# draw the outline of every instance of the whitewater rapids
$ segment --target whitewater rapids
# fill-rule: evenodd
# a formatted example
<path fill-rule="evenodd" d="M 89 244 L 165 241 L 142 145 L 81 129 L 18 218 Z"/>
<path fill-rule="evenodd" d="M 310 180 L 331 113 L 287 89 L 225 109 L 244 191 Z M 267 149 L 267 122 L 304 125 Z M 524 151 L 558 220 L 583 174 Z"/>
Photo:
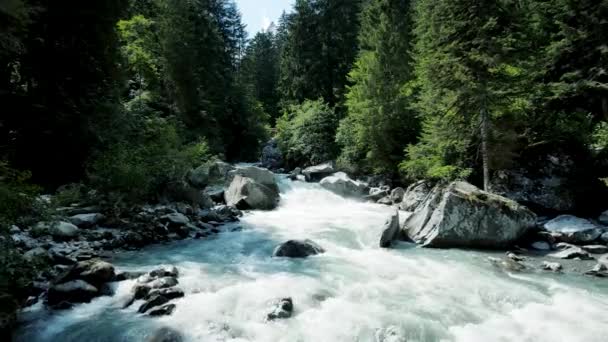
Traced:
<path fill-rule="evenodd" d="M 115 296 L 99 298 L 68 311 L 47 313 L 39 303 L 22 314 L 24 322 L 16 334 L 16 341 L 90 342 L 95 341 L 142 341 L 159 327 L 166 326 L 181 332 L 187 341 L 257 341 L 261 342 L 412 341 L 463 341 L 608 342 L 608 281 L 575 275 L 534 272 L 530 273 L 509 274 L 496 269 L 487 261 L 488 253 L 457 250 L 429 250 L 402 243 L 390 250 L 379 249 L 378 243 L 383 223 L 393 211 L 389 207 L 347 200 L 322 189 L 318 185 L 281 180 L 281 206 L 276 211 L 247 213 L 237 225 L 244 230 L 223 233 L 210 240 L 195 240 L 157 246 L 118 255 L 112 262 L 121 270 L 151 269 L 163 264 L 177 266 L 180 271 L 180 286 L 187 295 L 173 302 L 178 306 L 171 317 L 151 318 L 137 313 L 137 304 L 123 310 L 121 306 L 134 281 L 117 282 Z M 325 249 L 327 253 L 299 260 L 270 257 L 274 247 L 287 239 L 312 239 Z M 275 299 L 292 296 L 295 308 L 292 318 L 270 322 L 264 321 Z"/>

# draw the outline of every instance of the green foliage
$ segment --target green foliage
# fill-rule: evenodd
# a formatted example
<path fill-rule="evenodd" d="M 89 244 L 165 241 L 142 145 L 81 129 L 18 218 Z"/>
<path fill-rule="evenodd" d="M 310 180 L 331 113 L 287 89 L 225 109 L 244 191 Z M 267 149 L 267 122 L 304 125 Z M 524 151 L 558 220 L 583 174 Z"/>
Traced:
<path fill-rule="evenodd" d="M 337 116 L 334 110 L 320 100 L 315 101 L 306 101 L 300 105 L 292 105 L 277 122 L 277 137 L 281 148 L 289 165 L 309 165 L 321 163 L 335 158 L 337 153 L 337 146 L 335 142 L 335 133 L 337 128 L 338 122 Z"/>
<path fill-rule="evenodd" d="M 410 0 L 374 0 L 367 3 L 362 15 L 362 26 L 359 39 L 362 50 L 349 76 L 353 85 L 349 87 L 346 97 L 347 117 L 343 119 L 338 130 L 337 140 L 343 150 L 338 161 L 341 167 L 357 172 L 397 174 L 397 165 L 402 158 L 403 149 L 409 144 L 416 141 L 419 128 L 418 117 L 410 105 L 414 100 L 414 93 L 405 87 L 412 82 L 413 76 L 411 64 L 411 35 Z"/>
<path fill-rule="evenodd" d="M 31 176 L 30 172 L 24 171 L 19 171 L 12 168 L 4 161 L 0 161 L 0 232 L 5 229 L 11 224 L 15 224 L 21 218 L 32 214 L 36 206 L 34 200 L 41 188 L 28 183 Z"/>
<path fill-rule="evenodd" d="M 416 4 L 416 54 L 415 58 L 417 82 L 420 93 L 416 105 L 425 122 L 424 130 L 419 147 L 409 147 L 408 158 L 402 166 L 409 176 L 415 178 L 423 174 L 441 178 L 461 176 L 463 170 L 475 168 L 481 163 L 475 156 L 479 151 L 491 161 L 493 154 L 500 153 L 504 146 L 492 146 L 494 132 L 497 127 L 508 127 L 501 122 L 507 118 L 511 120 L 515 117 L 523 118 L 529 105 L 529 94 L 522 90 L 529 80 L 524 77 L 529 66 L 524 53 L 530 42 L 522 38 L 522 21 L 523 13 L 515 1 L 423 0 Z M 481 139 L 487 139 L 489 146 L 484 151 Z M 481 128 L 484 121 L 489 130 L 484 135 Z M 414 158 L 425 158 L 427 162 L 417 162 Z"/>
<path fill-rule="evenodd" d="M 439 120 L 435 119 L 437 121 L 428 121 L 424 123 L 421 141 L 417 144 L 409 145 L 406 151 L 407 158 L 400 165 L 400 170 L 411 179 L 423 179 L 444 180 L 465 179 L 470 175 L 472 170 L 467 166 L 471 164 L 466 159 L 467 152 L 471 141 L 464 140 L 457 134 L 453 134 L 450 129 L 442 126 L 447 125 Z"/>
<path fill-rule="evenodd" d="M 357 54 L 357 38 L 359 27 L 359 13 L 362 0 L 297 0 L 294 7 L 294 12 L 287 20 L 287 32 L 282 50 L 280 80 L 280 91 L 283 102 L 287 104 L 300 103 L 305 100 L 323 98 L 331 107 L 342 106 L 347 83 L 347 75 Z"/>
<path fill-rule="evenodd" d="M 181 180 L 192 167 L 200 165 L 210 157 L 209 148 L 204 141 L 193 143 L 185 144 L 180 135 L 176 123 L 170 120 L 155 117 L 151 117 L 144 120 L 128 139 L 115 143 L 93 160 L 90 167 L 90 177 L 92 184 L 105 192 L 119 194 L 129 200 L 138 201 L 152 199 L 169 181 Z"/>

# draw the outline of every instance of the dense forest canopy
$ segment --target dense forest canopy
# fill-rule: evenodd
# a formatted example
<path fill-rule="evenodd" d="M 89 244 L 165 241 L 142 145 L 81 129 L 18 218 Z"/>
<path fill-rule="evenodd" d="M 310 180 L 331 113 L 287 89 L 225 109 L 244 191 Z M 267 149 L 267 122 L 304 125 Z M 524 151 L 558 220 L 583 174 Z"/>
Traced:
<path fill-rule="evenodd" d="M 284 171 L 332 160 L 355 177 L 382 177 L 402 186 L 423 179 L 437 181 L 464 179 L 492 191 L 493 180 L 510 170 L 549 174 L 547 183 L 539 183 L 540 193 L 554 182 L 553 176 L 569 172 L 566 188 L 582 200 L 576 209 L 595 210 L 600 204 L 594 196 L 608 181 L 608 0 L 296 0 L 293 9 L 264 31 L 248 33 L 234 0 L 0 0 L 0 265 L 0 308 L 11 313 L 27 297 L 23 285 L 33 277 L 35 264 L 24 260 L 7 235 L 13 223 L 30 227 L 46 218 L 48 206 L 62 207 L 90 197 L 119 213 L 136 204 L 158 201 L 171 190 L 187 192 L 192 169 L 216 159 L 232 162 L 257 162 L 266 143 L 281 150 Z M 54 193 L 54 202 L 41 194 Z"/>

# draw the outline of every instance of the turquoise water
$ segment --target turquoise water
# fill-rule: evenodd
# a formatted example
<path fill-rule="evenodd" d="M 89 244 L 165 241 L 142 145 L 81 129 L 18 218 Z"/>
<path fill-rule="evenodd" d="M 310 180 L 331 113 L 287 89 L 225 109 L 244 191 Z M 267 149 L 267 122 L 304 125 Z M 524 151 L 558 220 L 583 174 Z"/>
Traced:
<path fill-rule="evenodd" d="M 324 190 L 317 185 L 282 181 L 281 207 L 274 211 L 247 213 L 239 224 L 243 231 L 223 233 L 211 240 L 181 242 L 118 255 L 112 262 L 121 270 L 151 269 L 161 264 L 176 265 L 180 271 L 180 286 L 186 293 L 186 297 L 175 301 L 177 308 L 172 317 L 152 318 L 136 314 L 137 304 L 125 310 L 120 307 L 134 282 L 128 281 L 116 284 L 116 296 L 97 299 L 66 312 L 48 313 L 38 304 L 23 314 L 24 323 L 17 335 L 17 341 L 142 341 L 158 326 L 168 326 L 182 332 L 188 341 L 329 341 L 549 341 L 608 341 L 608 281 L 575 275 L 557 275 L 538 272 L 511 274 L 495 269 L 487 260 L 489 253 L 455 250 L 429 250 L 402 243 L 390 251 L 377 248 L 383 223 L 393 211 L 389 207 L 346 200 Z M 274 247 L 285 240 L 310 238 L 326 249 L 324 254 L 300 260 L 270 258 Z M 283 321 L 264 322 L 274 299 L 292 296 L 295 308 L 293 317 Z"/>

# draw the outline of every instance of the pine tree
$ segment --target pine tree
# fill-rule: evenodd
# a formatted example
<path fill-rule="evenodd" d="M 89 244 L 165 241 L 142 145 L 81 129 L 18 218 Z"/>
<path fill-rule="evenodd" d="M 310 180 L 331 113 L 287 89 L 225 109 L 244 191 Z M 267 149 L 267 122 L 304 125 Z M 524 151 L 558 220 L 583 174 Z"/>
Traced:
<path fill-rule="evenodd" d="M 283 100 L 289 103 L 298 103 L 308 99 L 315 99 L 322 98 L 331 106 L 341 105 L 347 81 L 347 75 L 357 54 L 357 34 L 359 26 L 359 20 L 360 0 L 297 0 L 294 9 L 294 13 L 289 16 L 288 25 L 288 34 L 282 54 L 281 67 L 280 89 Z"/>
<path fill-rule="evenodd" d="M 417 38 L 416 64 L 420 93 L 418 105 L 425 118 L 425 130 L 420 145 L 409 149 L 409 159 L 402 165 L 412 176 L 422 176 L 413 171 L 425 170 L 425 175 L 440 178 L 452 178 L 466 175 L 469 169 L 479 163 L 475 161 L 475 155 L 480 154 L 484 188 L 489 189 L 491 161 L 497 149 L 491 145 L 493 133 L 503 119 L 519 113 L 525 105 L 521 100 L 521 93 L 525 91 L 518 86 L 524 74 L 522 55 L 526 41 L 520 34 L 524 31 L 518 20 L 523 17 L 518 1 L 509 0 L 491 1 L 458 0 L 454 1 L 438 0 L 420 0 L 417 6 L 416 34 Z M 435 137 L 446 137 L 442 141 Z M 462 143 L 474 143 L 467 146 Z"/>
<path fill-rule="evenodd" d="M 412 42 L 412 30 L 411 5 L 409 0 L 375 0 L 368 3 L 362 14 L 362 25 L 359 38 L 361 49 L 354 68 L 350 73 L 350 78 L 353 85 L 348 88 L 347 100 L 348 116 L 342 120 L 338 134 L 338 140 L 342 146 L 340 161 L 342 165 L 356 171 L 396 174 L 397 167 L 405 147 L 416 140 L 419 126 L 415 112 L 411 108 L 411 103 L 414 99 L 410 84 L 413 79 L 413 69 L 411 56 Z"/>

